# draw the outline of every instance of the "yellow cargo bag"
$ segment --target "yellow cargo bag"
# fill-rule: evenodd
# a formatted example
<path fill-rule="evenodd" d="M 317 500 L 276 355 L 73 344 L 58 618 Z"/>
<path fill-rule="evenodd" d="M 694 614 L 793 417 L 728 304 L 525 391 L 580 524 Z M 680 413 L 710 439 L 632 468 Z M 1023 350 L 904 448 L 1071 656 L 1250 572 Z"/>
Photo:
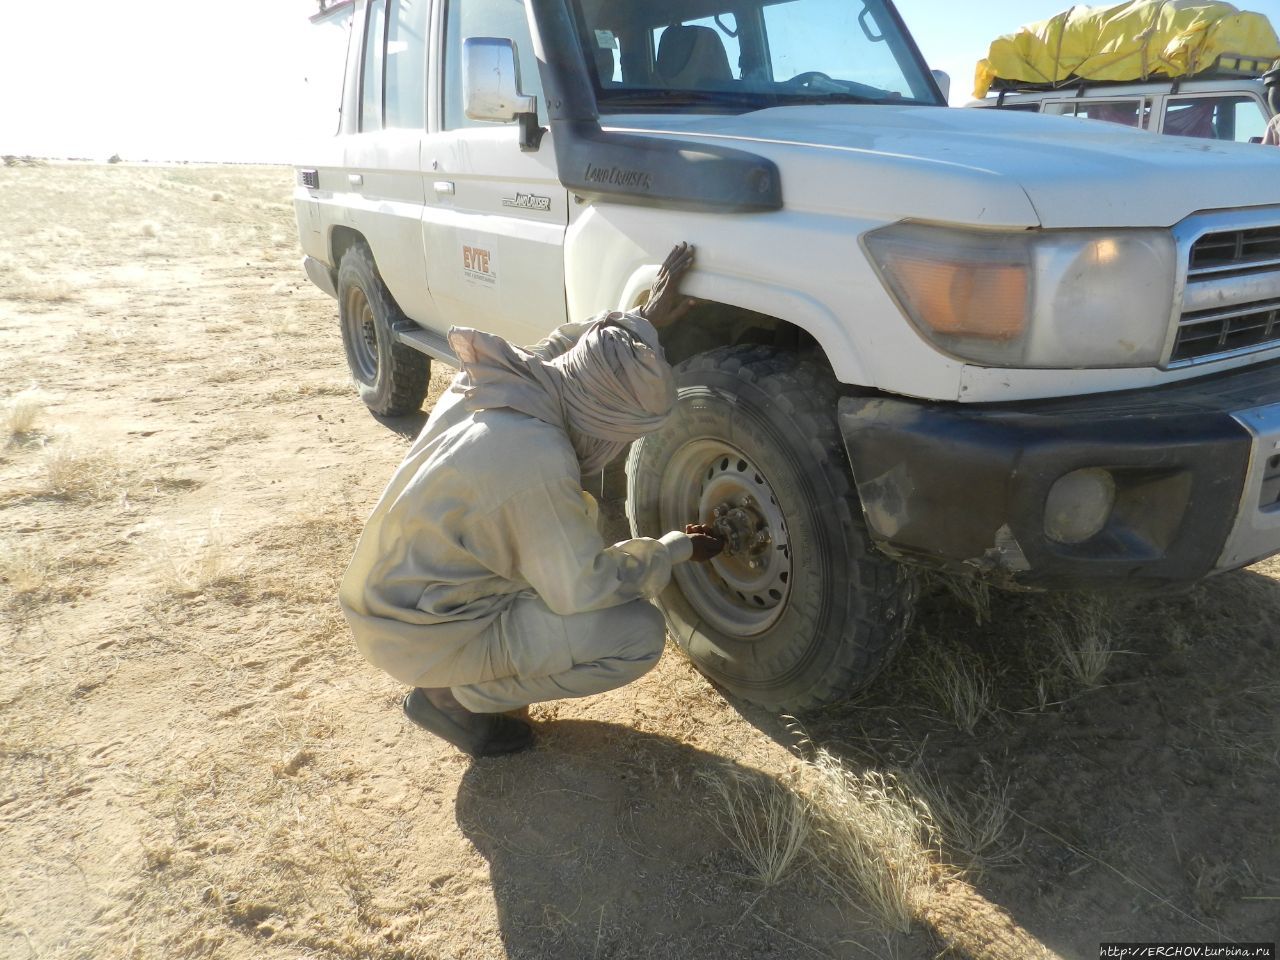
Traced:
<path fill-rule="evenodd" d="M 988 58 L 978 63 L 975 81 L 975 97 L 982 99 L 998 80 L 1037 85 L 1061 85 L 1075 80 L 1122 81 L 1188 77 L 1216 68 L 1230 72 L 1259 73 L 1280 57 L 1280 39 L 1264 14 L 1242 12 L 1229 3 L 1207 0 L 1136 0 L 1107 8 L 1075 6 L 1049 20 L 1024 26 L 1017 33 L 1000 37 L 991 46 Z"/>

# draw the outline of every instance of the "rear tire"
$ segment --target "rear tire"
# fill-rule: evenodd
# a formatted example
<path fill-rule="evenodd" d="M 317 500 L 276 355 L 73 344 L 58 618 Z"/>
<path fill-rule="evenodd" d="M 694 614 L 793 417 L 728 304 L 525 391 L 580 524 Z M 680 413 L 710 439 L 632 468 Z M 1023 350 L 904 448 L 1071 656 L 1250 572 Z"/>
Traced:
<path fill-rule="evenodd" d="M 906 632 L 914 599 L 913 583 L 899 565 L 875 551 L 867 536 L 836 421 L 836 383 L 828 370 L 769 347 L 739 346 L 717 349 L 688 360 L 677 368 L 679 395 L 674 415 L 664 428 L 634 444 L 628 459 L 628 513 L 635 536 L 656 536 L 689 522 L 713 522 L 717 506 L 738 537 L 737 551 L 706 564 L 681 564 L 659 600 L 676 640 L 700 670 L 735 695 L 768 708 L 798 710 L 841 700 L 869 684 L 898 649 Z"/>
<path fill-rule="evenodd" d="M 350 372 L 362 400 L 374 414 L 391 417 L 406 415 L 420 409 L 428 388 L 430 365 L 429 357 L 397 341 L 396 332 L 414 326 L 396 304 L 381 279 L 367 247 L 358 244 L 349 248 L 340 259 L 337 282 L 340 321 L 344 348 Z"/>

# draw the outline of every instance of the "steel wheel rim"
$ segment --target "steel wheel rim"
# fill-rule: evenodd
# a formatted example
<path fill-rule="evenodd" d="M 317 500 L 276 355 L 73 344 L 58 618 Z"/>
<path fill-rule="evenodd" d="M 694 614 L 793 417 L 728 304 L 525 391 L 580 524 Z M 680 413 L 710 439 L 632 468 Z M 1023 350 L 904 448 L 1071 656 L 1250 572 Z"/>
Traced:
<path fill-rule="evenodd" d="M 674 577 L 700 618 L 721 633 L 741 640 L 759 636 L 775 625 L 788 606 L 793 578 L 792 553 L 785 519 L 777 496 L 766 478 L 745 453 L 726 441 L 708 438 L 690 442 L 675 453 L 664 472 L 659 492 L 659 517 L 664 529 L 683 529 L 684 523 L 695 522 L 716 526 L 719 532 L 733 531 L 736 543 L 723 555 L 706 564 L 689 563 L 678 566 Z"/>
<path fill-rule="evenodd" d="M 378 366 L 378 334 L 372 307 L 364 291 L 354 286 L 348 294 L 344 320 L 350 350 L 357 377 L 364 384 L 371 385 L 376 381 Z"/>

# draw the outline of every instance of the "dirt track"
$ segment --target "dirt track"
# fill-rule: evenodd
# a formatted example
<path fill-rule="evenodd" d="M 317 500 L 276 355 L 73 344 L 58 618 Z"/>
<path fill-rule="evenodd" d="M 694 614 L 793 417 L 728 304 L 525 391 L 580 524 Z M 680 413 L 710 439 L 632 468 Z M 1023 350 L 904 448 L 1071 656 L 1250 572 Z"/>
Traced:
<path fill-rule="evenodd" d="M 768 793 L 806 776 L 784 722 L 729 703 L 673 650 L 645 681 L 597 699 L 534 708 L 542 745 L 529 755 L 473 764 L 407 725 L 395 709 L 401 690 L 354 654 L 333 598 L 336 582 L 366 513 L 421 421 L 377 423 L 347 383 L 333 305 L 299 271 L 285 169 L 57 165 L 0 170 L 0 394 L 11 429 L 0 438 L 0 770 L 0 957 L 840 957 L 931 958 L 950 944 L 957 955 L 1095 957 L 1099 940 L 1274 940 L 1280 937 L 1280 711 L 1280 564 L 1226 576 L 1185 596 L 1094 607 L 1000 598 L 985 627 L 945 592 L 932 594 L 905 655 L 865 699 L 800 720 L 809 738 L 857 771 L 897 772 L 938 809 L 943 859 L 967 867 L 966 879 L 931 887 L 910 933 L 881 932 L 843 891 L 804 862 L 774 888 L 761 890 L 741 852 L 725 839 L 713 784 L 734 771 Z M 1067 679 L 1053 642 L 1058 627 L 1070 648 L 1099 638 L 1117 651 L 1094 690 Z M 939 678 L 959 676 L 986 695 L 966 718 Z M 14 397 L 26 390 L 31 423 L 19 431 Z"/>

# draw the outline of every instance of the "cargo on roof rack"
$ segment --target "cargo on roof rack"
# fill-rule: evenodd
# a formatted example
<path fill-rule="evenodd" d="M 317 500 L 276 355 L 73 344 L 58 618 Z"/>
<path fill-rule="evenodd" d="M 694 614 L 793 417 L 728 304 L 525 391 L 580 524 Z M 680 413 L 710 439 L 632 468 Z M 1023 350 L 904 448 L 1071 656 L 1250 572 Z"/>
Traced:
<path fill-rule="evenodd" d="M 1017 33 L 1001 37 L 991 44 L 989 56 L 977 65 L 974 95 L 981 100 L 992 89 L 1012 90 L 1052 89 L 1088 82 L 1128 82 L 1210 75 L 1222 78 L 1259 75 L 1280 57 L 1280 39 L 1264 14 L 1241 11 L 1227 2 L 1209 2 L 1192 5 L 1173 4 L 1163 0 L 1137 0 L 1111 7 L 1074 7 L 1050 19 L 1022 27 Z"/>

